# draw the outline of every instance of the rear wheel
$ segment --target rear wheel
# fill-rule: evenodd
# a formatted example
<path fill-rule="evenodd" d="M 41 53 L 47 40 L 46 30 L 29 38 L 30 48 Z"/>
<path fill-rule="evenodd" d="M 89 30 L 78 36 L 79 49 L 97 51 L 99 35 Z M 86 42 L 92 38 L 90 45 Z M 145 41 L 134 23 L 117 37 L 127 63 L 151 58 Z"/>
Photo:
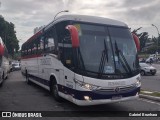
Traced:
<path fill-rule="evenodd" d="M 145 71 L 141 70 L 143 71 L 140 71 L 140 73 L 143 77 L 145 75 Z"/>
<path fill-rule="evenodd" d="M 8 71 L 6 74 L 6 78 L 4 79 L 8 79 Z"/>
<path fill-rule="evenodd" d="M 3 85 L 4 77 L 4 72 L 1 78 L 2 82 L 1 80 L 0 87 Z"/>
<path fill-rule="evenodd" d="M 61 102 L 62 99 L 59 95 L 58 91 L 58 87 L 57 83 L 55 79 L 51 79 L 51 83 L 50 90 L 52 95 L 56 101 Z"/>

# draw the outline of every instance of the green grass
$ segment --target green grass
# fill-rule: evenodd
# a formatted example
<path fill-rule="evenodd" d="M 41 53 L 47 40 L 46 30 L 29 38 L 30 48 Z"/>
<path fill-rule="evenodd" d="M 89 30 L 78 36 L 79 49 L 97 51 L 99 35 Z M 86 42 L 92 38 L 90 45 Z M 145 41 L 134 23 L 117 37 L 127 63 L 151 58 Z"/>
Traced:
<path fill-rule="evenodd" d="M 139 56 L 138 54 L 139 58 L 148 58 L 150 54 L 139 54 Z M 156 56 L 159 57 L 160 57 L 160 55 Z"/>
<path fill-rule="evenodd" d="M 148 95 L 158 97 L 160 97 L 160 92 L 156 92 L 148 93 L 144 93 L 146 92 L 141 90 L 140 94 Z"/>
<path fill-rule="evenodd" d="M 139 54 L 139 56 L 138 54 L 139 58 L 148 58 L 149 56 L 149 54 Z"/>

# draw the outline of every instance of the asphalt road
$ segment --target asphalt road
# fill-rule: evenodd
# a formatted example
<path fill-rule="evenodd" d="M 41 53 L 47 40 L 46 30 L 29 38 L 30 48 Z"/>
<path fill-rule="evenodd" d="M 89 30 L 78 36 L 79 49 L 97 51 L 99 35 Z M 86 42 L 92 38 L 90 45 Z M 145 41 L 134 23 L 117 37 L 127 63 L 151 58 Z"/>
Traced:
<path fill-rule="evenodd" d="M 158 103 L 150 101 L 143 99 L 139 99 L 132 101 L 122 102 L 103 105 L 92 106 L 82 107 L 77 106 L 65 100 L 60 103 L 56 102 L 52 96 L 50 95 L 48 91 L 38 86 L 33 84 L 29 85 L 25 82 L 25 78 L 22 76 L 20 71 L 15 71 L 10 74 L 8 79 L 4 81 L 3 85 L 0 89 L 0 111 L 61 111 L 63 116 L 63 112 L 70 111 L 74 113 L 76 110 L 78 114 L 78 112 L 81 111 L 86 111 L 86 113 L 87 113 L 91 112 L 93 115 L 94 113 L 90 111 L 96 111 L 94 112 L 100 111 L 128 111 L 156 111 L 160 111 L 160 103 Z M 86 119 L 93 119 L 91 120 L 98 119 L 102 119 L 106 120 L 108 119 L 112 120 L 119 119 L 118 117 L 116 118 L 107 118 L 102 117 L 98 118 L 96 117 L 92 118 L 90 117 Z M 71 117 L 67 118 L 64 116 L 63 118 L 71 120 L 77 119 L 81 120 L 86 118 L 75 117 Z M 124 118 L 126 119 L 133 120 L 137 118 L 135 118 Z M 158 120 L 158 118 L 154 116 L 153 120 Z M 121 117 L 120 119 L 124 120 L 125 119 Z M 61 119 L 62 117 L 58 118 L 55 119 Z M 46 119 L 44 120 L 48 119 L 50 118 L 44 118 Z M 151 118 L 149 117 L 148 119 L 152 119 Z M 102 116 L 104 115 L 103 113 Z"/>
<path fill-rule="evenodd" d="M 141 88 L 145 90 L 153 91 L 157 91 L 160 92 L 160 64 L 152 64 L 152 66 L 154 66 L 157 70 L 157 72 L 154 76 L 150 75 L 149 74 L 141 77 L 142 78 L 141 82 L 142 80 L 142 84 Z"/>

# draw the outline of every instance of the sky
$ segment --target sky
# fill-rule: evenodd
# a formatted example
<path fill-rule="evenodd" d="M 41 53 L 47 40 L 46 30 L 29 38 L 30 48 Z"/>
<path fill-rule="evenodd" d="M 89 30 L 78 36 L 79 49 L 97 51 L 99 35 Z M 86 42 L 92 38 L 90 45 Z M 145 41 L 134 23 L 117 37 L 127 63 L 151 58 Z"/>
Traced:
<path fill-rule="evenodd" d="M 140 27 L 142 27 L 140 31 L 140 32 L 144 32 L 144 31 L 149 33 L 150 37 L 154 36 L 157 37 L 158 35 L 157 29 L 150 24 L 152 24 L 156 25 L 159 30 L 160 28 L 160 0 L 0 0 L 1 4 L 0 5 L 0 15 L 2 15 L 8 22 L 12 22 L 15 26 L 15 29 L 17 37 L 19 41 L 20 46 L 29 38 L 33 35 L 33 31 L 35 27 L 39 27 L 45 25 L 46 25 L 51 22 L 56 14 L 57 13 L 63 10 L 69 10 L 69 12 L 67 13 L 62 13 L 58 15 L 60 16 L 64 14 L 72 14 L 89 15 L 103 17 L 118 20 L 124 22 L 128 25 L 129 28 L 136 29 Z"/>

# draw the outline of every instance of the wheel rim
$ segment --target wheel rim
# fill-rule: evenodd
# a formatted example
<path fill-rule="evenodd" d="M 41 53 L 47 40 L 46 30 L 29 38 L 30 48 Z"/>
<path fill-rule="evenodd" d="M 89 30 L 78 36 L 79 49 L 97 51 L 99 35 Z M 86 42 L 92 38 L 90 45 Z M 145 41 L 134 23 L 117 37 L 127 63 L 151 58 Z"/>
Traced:
<path fill-rule="evenodd" d="M 141 73 L 142 77 L 144 75 L 144 71 L 141 71 L 140 75 Z"/>

